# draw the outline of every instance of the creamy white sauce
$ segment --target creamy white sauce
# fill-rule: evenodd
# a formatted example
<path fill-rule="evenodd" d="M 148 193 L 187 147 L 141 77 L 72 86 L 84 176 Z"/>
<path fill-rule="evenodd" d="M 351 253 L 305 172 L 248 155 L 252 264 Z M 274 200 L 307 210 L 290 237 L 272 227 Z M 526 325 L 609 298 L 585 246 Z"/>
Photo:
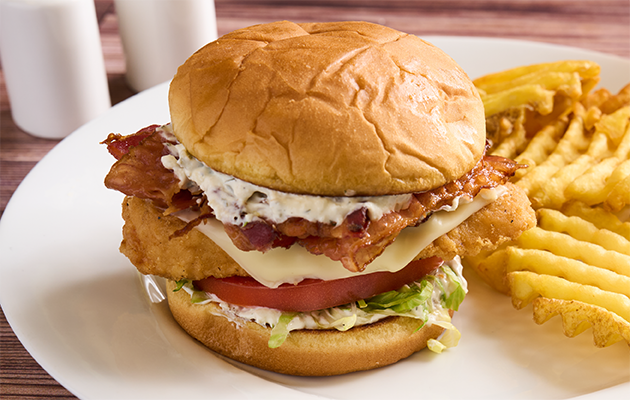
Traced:
<path fill-rule="evenodd" d="M 171 155 L 162 156 L 162 164 L 168 169 L 173 170 L 180 181 L 180 186 L 193 192 L 203 191 L 209 204 L 218 220 L 222 222 L 241 226 L 261 218 L 280 223 L 292 217 L 299 217 L 309 221 L 336 225 L 341 224 L 347 215 L 362 208 L 366 208 L 368 217 L 372 220 L 377 220 L 387 213 L 405 208 L 412 198 L 412 194 L 384 196 L 371 196 L 343 197 L 300 195 L 265 188 L 213 170 L 190 154 L 182 144 L 168 145 Z M 170 134 L 166 125 L 163 129 L 165 136 Z M 175 140 L 174 136 L 168 136 L 169 140 Z"/>

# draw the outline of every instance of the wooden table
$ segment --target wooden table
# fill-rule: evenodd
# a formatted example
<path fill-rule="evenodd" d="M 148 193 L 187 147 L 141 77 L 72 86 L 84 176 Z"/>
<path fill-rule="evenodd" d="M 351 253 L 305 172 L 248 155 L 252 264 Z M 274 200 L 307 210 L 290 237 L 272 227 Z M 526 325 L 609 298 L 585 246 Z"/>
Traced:
<path fill-rule="evenodd" d="M 215 0 L 218 30 L 220 35 L 244 26 L 284 19 L 299 22 L 313 21 L 362 20 L 383 24 L 399 30 L 421 35 L 481 36 L 520 39 L 574 46 L 630 58 L 630 2 L 626 0 L 444 0 L 389 1 L 385 0 L 266 1 L 246 0 Z M 72 394 L 60 385 L 44 371 L 22 346 L 0 310 L 0 397 L 5 398 L 75 398 Z M 4 82 L 4 76 L 0 70 L 0 213 L 3 213 L 12 194 L 29 171 L 59 141 L 34 138 L 20 130 L 11 119 L 10 105 Z M 112 0 L 95 0 L 112 102 L 117 103 L 134 94 L 124 83 L 125 65 L 118 30 L 117 18 Z"/>

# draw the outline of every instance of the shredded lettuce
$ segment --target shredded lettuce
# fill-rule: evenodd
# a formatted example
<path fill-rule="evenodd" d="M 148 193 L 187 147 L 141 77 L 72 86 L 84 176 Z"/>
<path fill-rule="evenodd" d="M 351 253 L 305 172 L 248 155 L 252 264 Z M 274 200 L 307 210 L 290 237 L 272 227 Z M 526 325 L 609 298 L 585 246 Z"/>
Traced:
<path fill-rule="evenodd" d="M 447 348 L 446 345 L 445 345 L 438 340 L 434 339 L 429 339 L 427 342 L 427 348 L 432 351 L 436 353 L 440 353 Z"/>
<path fill-rule="evenodd" d="M 183 280 L 176 281 L 176 288 L 172 290 L 174 291 L 172 292 L 177 292 L 183 288 L 184 286 L 185 285 L 191 281 L 187 279 L 181 279 Z"/>
<path fill-rule="evenodd" d="M 209 299 L 206 293 L 202 291 L 195 290 L 192 295 L 191 298 L 191 302 L 197 304 L 197 303 L 201 303 L 206 301 Z"/>
<path fill-rule="evenodd" d="M 446 307 L 455 311 L 458 311 L 459 305 L 463 302 L 466 292 L 462 285 L 457 276 L 453 271 L 453 270 L 447 267 L 443 269 L 445 273 L 450 279 L 451 282 L 456 283 L 454 290 L 453 289 L 449 295 L 445 295 L 444 304 Z"/>
<path fill-rule="evenodd" d="M 268 346 L 271 348 L 276 348 L 282 345 L 288 336 L 289 332 L 289 324 L 298 313 L 293 313 L 283 312 L 278 320 L 278 322 L 273 328 L 270 337 L 268 341 Z"/>
<path fill-rule="evenodd" d="M 347 317 L 343 317 L 333 322 L 332 325 L 335 328 L 340 331 L 345 331 L 355 326 L 357 319 L 357 315 L 355 314 L 351 314 L 353 315 Z"/>
<path fill-rule="evenodd" d="M 420 323 L 418 330 L 427 324 L 434 324 L 443 327 L 445 331 L 441 338 L 429 340 L 427 347 L 431 350 L 440 354 L 444 349 L 457 346 L 461 334 L 451 322 L 449 310 L 457 311 L 467 292 L 466 282 L 461 274 L 461 263 L 453 264 L 455 271 L 446 263 L 432 275 L 427 275 L 421 280 L 405 286 L 397 290 L 390 291 L 343 306 L 309 312 L 292 313 L 263 308 L 244 308 L 223 303 L 215 296 L 194 289 L 191 281 L 184 280 L 178 281 L 175 291 L 184 289 L 190 294 L 192 303 L 219 302 L 223 311 L 234 317 L 250 318 L 262 309 L 268 314 L 264 321 L 253 320 L 261 325 L 270 326 L 272 330 L 268 343 L 270 348 L 276 348 L 282 345 L 292 330 L 307 328 L 312 329 L 334 329 L 345 331 L 359 325 L 369 324 L 387 316 L 403 316 L 417 319 Z"/>
<path fill-rule="evenodd" d="M 390 310 L 397 314 L 405 314 L 421 306 L 431 298 L 434 288 L 431 282 L 427 280 L 423 280 L 418 284 L 414 284 L 410 286 L 405 286 L 398 290 L 389 291 L 375 296 L 364 301 L 366 306 L 361 308 L 366 312 L 381 312 L 386 310 Z"/>
<path fill-rule="evenodd" d="M 446 348 L 456 347 L 458 344 L 461 337 L 461 333 L 459 331 L 451 322 L 447 321 L 436 321 L 435 324 L 445 329 L 444 334 L 439 338 L 439 342 Z"/>

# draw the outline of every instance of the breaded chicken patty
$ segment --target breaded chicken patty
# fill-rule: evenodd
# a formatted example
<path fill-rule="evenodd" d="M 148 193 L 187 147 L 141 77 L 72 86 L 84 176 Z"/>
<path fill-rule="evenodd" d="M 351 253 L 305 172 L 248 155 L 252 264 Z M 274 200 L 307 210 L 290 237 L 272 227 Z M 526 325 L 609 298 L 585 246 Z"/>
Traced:
<path fill-rule="evenodd" d="M 172 215 L 164 215 L 148 201 L 133 197 L 126 197 L 123 203 L 123 216 L 125 223 L 123 230 L 123 239 L 120 249 L 131 261 L 141 273 L 161 276 L 172 280 L 189 279 L 196 280 L 211 276 L 219 278 L 233 276 L 249 276 L 246 272 L 215 243 L 195 228 L 181 237 L 172 237 L 174 232 L 185 227 L 186 223 Z M 436 255 L 448 261 L 456 255 L 464 256 L 475 255 L 483 250 L 494 247 L 516 236 L 521 232 L 534 226 L 536 221 L 534 212 L 529 205 L 529 201 L 526 195 L 512 184 L 506 183 L 508 191 L 497 200 L 474 214 L 456 228 L 437 239 L 420 253 L 417 258 L 427 258 Z"/>

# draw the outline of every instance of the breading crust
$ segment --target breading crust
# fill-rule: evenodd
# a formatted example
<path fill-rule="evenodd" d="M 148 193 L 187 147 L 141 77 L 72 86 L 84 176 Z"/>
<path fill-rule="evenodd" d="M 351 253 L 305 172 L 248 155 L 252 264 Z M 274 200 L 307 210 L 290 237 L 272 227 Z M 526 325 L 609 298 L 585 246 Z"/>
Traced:
<path fill-rule="evenodd" d="M 417 258 L 426 258 L 432 256 L 438 256 L 446 260 L 450 260 L 457 255 L 464 256 L 474 256 L 482 251 L 494 249 L 504 242 L 518 238 L 523 231 L 533 228 L 536 224 L 536 218 L 535 213 L 527 196 L 520 188 L 513 184 L 506 183 L 507 192 L 494 202 L 478 211 L 456 228 L 437 239 L 422 251 Z"/>
<path fill-rule="evenodd" d="M 123 229 L 123 240 L 119 249 L 134 264 L 141 273 L 161 276 L 175 281 L 185 278 L 197 280 L 210 276 L 220 277 L 239 276 L 248 276 L 247 272 L 243 269 L 216 244 L 206 236 L 195 229 L 180 237 L 169 237 L 176 231 L 185 227 L 186 223 L 173 215 L 163 215 L 162 211 L 154 207 L 150 201 L 128 196 L 123 200 L 123 218 L 125 222 Z"/>

